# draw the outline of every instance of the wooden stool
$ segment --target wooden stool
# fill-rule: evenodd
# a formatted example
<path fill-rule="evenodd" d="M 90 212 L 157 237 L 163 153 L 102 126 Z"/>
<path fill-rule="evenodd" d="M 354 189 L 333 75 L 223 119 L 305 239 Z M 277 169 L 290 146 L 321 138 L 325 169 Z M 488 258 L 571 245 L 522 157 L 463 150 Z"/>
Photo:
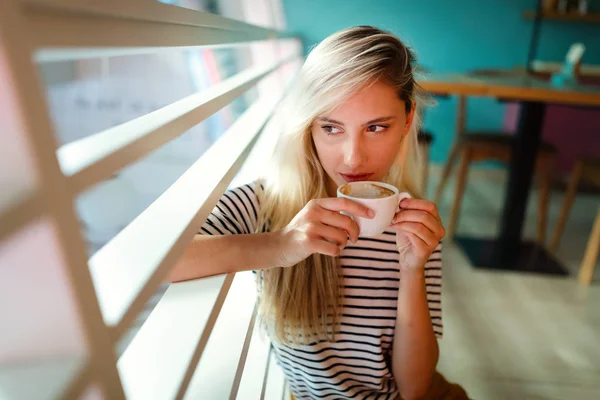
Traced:
<path fill-rule="evenodd" d="M 436 192 L 435 203 L 440 203 L 444 188 L 451 173 L 455 161 L 460 157 L 460 164 L 454 202 L 452 208 L 450 219 L 447 229 L 447 237 L 451 240 L 455 232 L 458 221 L 468 168 L 472 162 L 486 160 L 494 161 L 509 162 L 511 157 L 513 138 L 505 132 L 465 132 L 466 110 L 466 96 L 459 96 L 458 103 L 457 138 L 451 150 L 450 155 L 444 167 L 439 185 Z M 545 240 L 548 202 L 552 177 L 554 160 L 557 152 L 554 146 L 542 142 L 536 163 L 536 171 L 540 188 L 540 197 L 538 218 L 537 241 L 542 245 Z"/>
<path fill-rule="evenodd" d="M 579 185 L 582 180 L 589 182 L 600 187 L 600 158 L 582 157 L 576 163 L 567 190 L 563 204 L 551 243 L 550 249 L 554 252 L 558 248 L 562 234 L 564 230 L 567 218 Z M 583 260 L 579 270 L 579 275 L 578 277 L 580 284 L 587 286 L 591 283 L 595 267 L 597 262 L 600 249 L 600 209 L 599 207 L 595 220 L 586 248 Z"/>
<path fill-rule="evenodd" d="M 427 187 L 429 166 L 430 154 L 430 147 L 433 140 L 433 135 L 428 132 L 424 131 L 419 131 L 418 136 L 418 142 L 421 158 L 421 164 L 419 181 L 420 183 L 420 190 L 423 198 L 426 198 Z"/>

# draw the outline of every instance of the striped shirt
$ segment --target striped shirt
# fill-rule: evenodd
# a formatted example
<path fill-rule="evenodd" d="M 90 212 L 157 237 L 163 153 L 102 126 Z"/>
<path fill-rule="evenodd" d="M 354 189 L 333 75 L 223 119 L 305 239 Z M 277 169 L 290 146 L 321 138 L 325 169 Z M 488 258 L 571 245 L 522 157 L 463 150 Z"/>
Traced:
<path fill-rule="evenodd" d="M 393 231 L 387 231 L 377 237 L 363 238 L 343 249 L 340 255 L 341 266 L 343 271 L 343 302 L 339 330 L 335 342 L 321 342 L 304 345 L 280 343 L 272 337 L 272 345 L 293 394 L 298 399 L 397 399 L 398 391 L 391 371 L 391 358 L 396 319 L 400 273 L 398 268 L 399 256 Z M 200 230 L 201 234 L 215 235 L 248 234 L 256 231 L 259 204 L 254 189 L 254 183 L 226 191 Z M 430 315 L 436 337 L 442 337 L 441 292 L 441 243 L 425 265 L 426 289 Z"/>

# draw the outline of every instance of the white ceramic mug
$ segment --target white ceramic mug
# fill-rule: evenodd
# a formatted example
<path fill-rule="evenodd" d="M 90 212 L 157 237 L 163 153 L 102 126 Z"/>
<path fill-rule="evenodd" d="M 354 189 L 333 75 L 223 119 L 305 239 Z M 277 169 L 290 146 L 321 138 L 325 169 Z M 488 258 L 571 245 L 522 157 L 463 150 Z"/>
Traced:
<path fill-rule="evenodd" d="M 361 181 L 359 182 L 351 182 L 340 186 L 337 190 L 337 197 L 347 198 L 365 206 L 374 211 L 376 215 L 372 219 L 356 216 L 343 212 L 343 214 L 350 215 L 357 224 L 360 230 L 359 236 L 364 237 L 370 237 L 379 235 L 385 231 L 391 224 L 393 218 L 399 207 L 400 195 L 399 190 L 392 185 L 380 182 L 368 181 Z M 357 196 L 356 193 L 368 193 L 373 190 L 372 185 L 388 189 L 394 194 L 384 197 L 373 197 Z M 350 187 L 349 194 L 345 194 L 340 190 L 345 187 Z"/>

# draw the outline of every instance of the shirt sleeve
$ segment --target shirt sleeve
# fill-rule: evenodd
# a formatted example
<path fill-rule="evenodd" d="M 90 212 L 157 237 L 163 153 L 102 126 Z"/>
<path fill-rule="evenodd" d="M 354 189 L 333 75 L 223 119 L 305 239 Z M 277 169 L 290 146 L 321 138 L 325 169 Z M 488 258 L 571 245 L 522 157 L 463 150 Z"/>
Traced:
<path fill-rule="evenodd" d="M 256 183 L 252 183 L 229 190 L 225 192 L 207 218 L 204 224 L 197 233 L 205 235 L 221 235 L 250 234 L 256 232 L 258 213 L 258 199 L 255 191 Z"/>
<path fill-rule="evenodd" d="M 440 242 L 425 265 L 425 275 L 427 298 L 430 315 L 435 335 L 440 339 L 443 335 L 443 327 L 442 318 L 441 299 L 442 295 L 441 291 L 442 285 L 442 243 Z"/>

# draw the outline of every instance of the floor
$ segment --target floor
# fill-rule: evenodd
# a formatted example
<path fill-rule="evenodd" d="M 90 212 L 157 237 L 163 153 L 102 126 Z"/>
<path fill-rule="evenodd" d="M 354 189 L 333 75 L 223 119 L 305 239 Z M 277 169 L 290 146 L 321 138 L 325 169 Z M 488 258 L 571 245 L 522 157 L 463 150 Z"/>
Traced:
<path fill-rule="evenodd" d="M 439 370 L 450 380 L 461 384 L 472 399 L 494 400 L 499 399 L 600 399 L 600 266 L 596 268 L 595 281 L 589 288 L 580 287 L 576 281 L 576 275 L 600 200 L 600 196 L 584 195 L 577 198 L 570 216 L 557 256 L 571 272 L 571 277 L 563 278 L 474 270 L 458 248 L 447 242 L 444 257 L 443 307 L 445 322 L 445 337 L 440 341 L 441 351 Z M 458 233 L 472 235 L 494 235 L 498 228 L 498 214 L 503 199 L 505 178 L 503 174 L 475 171 L 470 178 L 464 200 Z M 525 235 L 532 238 L 535 233 L 537 192 L 531 196 Z M 564 193 L 556 192 L 552 197 L 548 233 L 550 237 L 561 206 Z M 439 206 L 442 217 L 447 220 L 453 193 L 453 183 L 447 187 L 444 199 Z M 437 183 L 437 170 L 433 169 L 430 180 L 430 194 Z"/>

